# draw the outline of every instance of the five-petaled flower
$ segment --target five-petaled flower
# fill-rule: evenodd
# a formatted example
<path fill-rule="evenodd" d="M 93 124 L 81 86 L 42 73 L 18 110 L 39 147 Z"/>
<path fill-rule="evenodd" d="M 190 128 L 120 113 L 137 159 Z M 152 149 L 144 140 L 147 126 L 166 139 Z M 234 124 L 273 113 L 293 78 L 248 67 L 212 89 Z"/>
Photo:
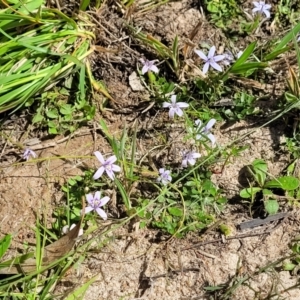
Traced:
<path fill-rule="evenodd" d="M 101 177 L 104 172 L 105 171 L 108 176 L 113 180 L 115 175 L 114 172 L 120 172 L 121 170 L 121 168 L 113 163 L 117 161 L 117 159 L 115 155 L 112 156 L 105 160 L 102 155 L 99 151 L 94 152 L 95 155 L 100 162 L 101 164 L 101 166 L 96 172 L 93 176 L 94 181 L 95 180 Z"/>
<path fill-rule="evenodd" d="M 201 156 L 201 154 L 196 152 L 191 151 L 189 152 L 183 152 L 183 154 L 182 167 L 186 168 L 189 165 L 194 166 L 196 162 L 196 158 L 200 158 Z"/>
<path fill-rule="evenodd" d="M 264 1 L 260 1 L 258 2 L 254 1 L 253 3 L 255 7 L 255 8 L 252 9 L 252 13 L 254 14 L 257 13 L 261 14 L 265 14 L 267 18 L 270 18 L 270 12 L 271 6 L 270 4 L 266 4 Z"/>
<path fill-rule="evenodd" d="M 30 156 L 33 156 L 31 157 L 36 158 L 37 156 L 37 154 L 32 150 L 28 148 L 26 149 L 25 150 L 23 154 L 23 159 L 27 161 L 29 160 Z"/>
<path fill-rule="evenodd" d="M 190 105 L 188 103 L 182 102 L 176 102 L 176 95 L 172 95 L 171 98 L 171 103 L 167 102 L 164 102 L 163 105 L 164 108 L 169 108 L 169 116 L 170 118 L 174 118 L 174 114 L 177 114 L 180 118 L 183 114 L 183 112 L 181 108 L 186 108 Z"/>
<path fill-rule="evenodd" d="M 212 143 L 212 145 L 214 145 L 216 141 L 215 137 L 214 136 L 210 131 L 213 126 L 216 122 L 216 120 L 215 119 L 211 119 L 205 126 L 202 126 L 202 122 L 198 119 L 195 121 L 196 127 L 197 125 L 196 132 L 197 132 L 196 136 L 196 140 L 199 140 L 205 138 L 205 137 L 209 139 Z"/>
<path fill-rule="evenodd" d="M 143 65 L 142 69 L 142 73 L 143 75 L 148 72 L 151 71 L 155 73 L 158 73 L 159 71 L 159 69 L 155 66 L 155 62 L 159 61 L 157 60 L 152 60 L 150 61 L 146 59 L 141 58 L 140 61 L 141 61 Z"/>
<path fill-rule="evenodd" d="M 68 225 L 65 225 L 62 229 L 62 233 L 65 234 L 66 234 L 73 229 L 76 225 L 74 224 L 73 223 L 70 227 L 70 229 Z M 81 228 L 80 230 L 79 228 L 78 237 L 82 235 L 83 235 L 83 229 Z"/>
<path fill-rule="evenodd" d="M 160 168 L 159 171 L 160 176 L 157 179 L 157 181 L 163 183 L 161 184 L 166 185 L 173 180 L 172 179 L 172 178 L 170 174 L 171 172 L 168 170 L 163 169 L 165 168 Z"/>
<path fill-rule="evenodd" d="M 99 207 L 101 207 L 105 205 L 110 199 L 110 198 L 106 196 L 102 198 L 101 199 L 101 195 L 100 191 L 96 191 L 94 197 L 92 194 L 88 194 L 86 195 L 86 199 L 89 205 L 85 208 L 85 212 L 86 214 L 92 211 L 96 211 L 99 215 L 101 217 L 105 220 L 107 219 L 107 215 L 104 210 Z"/>
<path fill-rule="evenodd" d="M 203 69 L 203 73 L 206 74 L 210 66 L 216 70 L 221 72 L 222 70 L 221 66 L 216 62 L 223 60 L 226 57 L 223 55 L 217 55 L 215 56 L 216 47 L 214 46 L 212 46 L 209 51 L 207 56 L 200 50 L 195 50 L 195 52 L 199 57 L 205 61 L 205 63 Z"/>

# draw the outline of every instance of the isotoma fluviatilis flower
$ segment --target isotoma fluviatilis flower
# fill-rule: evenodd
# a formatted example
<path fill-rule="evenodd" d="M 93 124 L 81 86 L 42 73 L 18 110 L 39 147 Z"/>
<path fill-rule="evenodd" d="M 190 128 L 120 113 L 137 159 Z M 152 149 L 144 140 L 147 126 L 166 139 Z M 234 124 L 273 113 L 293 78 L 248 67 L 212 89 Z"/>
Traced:
<path fill-rule="evenodd" d="M 146 59 L 141 58 L 140 61 L 141 61 L 143 65 L 142 69 L 142 73 L 143 75 L 148 72 L 151 71 L 155 73 L 158 73 L 159 71 L 160 70 L 156 67 L 155 62 L 159 61 L 157 60 L 152 60 L 150 61 Z"/>
<path fill-rule="evenodd" d="M 99 207 L 101 207 L 105 205 L 110 199 L 110 198 L 106 196 L 102 198 L 101 199 L 101 195 L 100 191 L 96 191 L 98 192 L 95 192 L 94 197 L 92 194 L 88 194 L 86 195 L 86 199 L 89 205 L 85 208 L 85 214 L 86 214 L 92 211 L 96 211 L 100 217 L 104 219 L 105 220 L 107 219 L 107 215 L 104 210 Z"/>
<path fill-rule="evenodd" d="M 196 132 L 197 132 L 196 136 L 196 140 L 200 140 L 206 137 L 211 141 L 212 145 L 214 145 L 216 141 L 215 137 L 210 131 L 213 126 L 216 122 L 216 120 L 215 119 L 211 119 L 205 126 L 202 126 L 202 123 L 198 118 L 195 122 L 196 127 L 197 125 Z"/>
<path fill-rule="evenodd" d="M 183 154 L 182 167 L 186 168 L 189 164 L 191 166 L 195 165 L 196 161 L 196 159 L 201 157 L 201 154 L 193 151 L 189 151 L 191 152 L 183 152 Z"/>
<path fill-rule="evenodd" d="M 36 158 L 37 156 L 37 154 L 32 150 L 28 148 L 26 149 L 25 150 L 23 154 L 23 159 L 27 161 L 29 160 L 30 156 L 33 156 L 31 157 Z"/>
<path fill-rule="evenodd" d="M 186 108 L 190 105 L 188 103 L 182 102 L 176 102 L 176 95 L 172 95 L 171 98 L 171 103 L 167 102 L 164 102 L 163 105 L 164 108 L 169 108 L 169 116 L 170 118 L 174 118 L 174 115 L 177 114 L 180 118 L 183 114 L 182 108 Z"/>
<path fill-rule="evenodd" d="M 229 51 L 228 51 L 224 53 L 224 61 L 223 59 L 222 63 L 227 66 L 231 64 L 235 59 L 233 54 Z"/>
<path fill-rule="evenodd" d="M 261 14 L 265 14 L 267 18 L 270 18 L 270 12 L 271 6 L 270 4 L 266 4 L 264 1 L 260 1 L 258 2 L 254 1 L 253 4 L 255 6 L 252 10 L 253 15 L 254 14 L 258 13 Z"/>
<path fill-rule="evenodd" d="M 172 179 L 172 178 L 170 174 L 172 172 L 168 170 L 163 169 L 165 168 L 160 168 L 159 171 L 160 176 L 157 179 L 157 181 L 163 183 L 161 184 L 166 185 L 173 180 Z"/>
<path fill-rule="evenodd" d="M 74 224 L 73 223 L 70 227 L 70 229 L 68 225 L 65 225 L 62 229 L 62 233 L 65 234 L 66 234 L 73 229 L 76 225 Z M 82 235 L 83 235 L 83 230 L 81 227 L 78 233 L 78 237 Z"/>
<path fill-rule="evenodd" d="M 115 155 L 111 156 L 106 160 L 105 160 L 102 155 L 99 151 L 95 151 L 94 154 L 101 164 L 101 166 L 96 172 L 93 176 L 94 181 L 95 180 L 101 177 L 104 172 L 105 171 L 108 176 L 109 176 L 113 181 L 115 176 L 114 172 L 120 172 L 121 170 L 121 168 L 113 163 L 117 161 L 117 159 Z"/>
<path fill-rule="evenodd" d="M 210 66 L 216 70 L 221 72 L 222 70 L 221 66 L 216 62 L 218 62 L 224 59 L 226 57 L 223 55 L 217 55 L 215 56 L 216 47 L 214 46 L 212 46 L 209 51 L 207 56 L 200 50 L 194 50 L 197 55 L 202 59 L 203 59 L 205 63 L 203 69 L 202 73 L 206 74 Z"/>

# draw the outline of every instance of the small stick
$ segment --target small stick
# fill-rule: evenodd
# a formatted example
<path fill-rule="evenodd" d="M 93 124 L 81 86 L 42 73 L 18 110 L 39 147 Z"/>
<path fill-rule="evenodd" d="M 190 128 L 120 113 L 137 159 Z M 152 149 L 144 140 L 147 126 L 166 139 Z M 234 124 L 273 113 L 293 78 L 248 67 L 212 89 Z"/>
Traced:
<path fill-rule="evenodd" d="M 243 222 L 239 225 L 240 229 L 243 230 L 250 228 L 259 227 L 257 226 L 263 225 L 267 223 L 285 218 L 288 214 L 288 212 L 284 212 L 272 215 L 271 215 L 263 219 L 258 218 Z"/>

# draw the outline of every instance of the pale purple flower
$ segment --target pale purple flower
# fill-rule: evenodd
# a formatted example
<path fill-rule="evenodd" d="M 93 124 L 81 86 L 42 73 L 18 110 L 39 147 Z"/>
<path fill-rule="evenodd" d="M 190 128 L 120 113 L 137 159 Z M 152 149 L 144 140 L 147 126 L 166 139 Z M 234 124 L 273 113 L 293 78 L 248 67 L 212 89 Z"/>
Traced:
<path fill-rule="evenodd" d="M 140 61 L 141 61 L 143 65 L 142 72 L 143 75 L 148 72 L 151 71 L 155 73 L 158 73 L 159 71 L 159 69 L 155 66 L 155 62 L 159 60 L 154 60 L 150 61 L 146 59 L 141 58 Z"/>
<path fill-rule="evenodd" d="M 196 161 L 196 158 L 200 158 L 201 156 L 201 154 L 196 152 L 191 151 L 189 152 L 183 152 L 183 154 L 182 167 L 186 168 L 189 164 L 191 166 L 195 165 Z"/>
<path fill-rule="evenodd" d="M 176 102 L 176 95 L 172 95 L 171 98 L 171 103 L 167 102 L 164 102 L 163 105 L 164 108 L 169 108 L 169 116 L 170 118 L 174 118 L 174 114 L 177 114 L 180 118 L 183 114 L 183 112 L 181 108 L 186 108 L 190 105 L 184 102 Z"/>
<path fill-rule="evenodd" d="M 95 154 L 95 155 L 100 162 L 101 163 L 101 167 L 97 170 L 93 177 L 94 181 L 95 180 L 101 177 L 104 172 L 105 171 L 108 176 L 113 180 L 115 175 L 114 172 L 120 172 L 121 170 L 121 168 L 113 163 L 117 161 L 117 159 L 115 155 L 111 156 L 106 160 L 105 161 L 102 155 L 99 151 L 97 151 L 93 153 Z"/>
<path fill-rule="evenodd" d="M 270 4 L 266 4 L 264 1 L 260 1 L 258 2 L 254 1 L 253 3 L 255 7 L 255 8 L 252 9 L 252 12 L 253 14 L 258 13 L 262 15 L 263 14 L 265 14 L 267 18 L 270 18 L 270 12 L 271 6 Z"/>
<path fill-rule="evenodd" d="M 300 42 L 300 34 L 297 39 L 297 42 Z"/>
<path fill-rule="evenodd" d="M 94 197 L 92 194 L 88 194 L 86 195 L 86 199 L 89 205 L 85 208 L 85 214 L 86 214 L 92 211 L 96 211 L 99 215 L 101 217 L 105 220 L 107 219 L 107 215 L 104 210 L 99 207 L 101 207 L 105 205 L 110 199 L 110 198 L 106 196 L 102 198 L 101 197 L 101 193 L 98 191 L 96 191 Z"/>
<path fill-rule="evenodd" d="M 165 168 L 160 168 L 159 171 L 160 175 L 157 179 L 157 181 L 163 183 L 161 184 L 166 185 L 173 180 L 172 179 L 172 178 L 170 174 L 171 172 L 168 170 L 163 169 Z"/>
<path fill-rule="evenodd" d="M 224 61 L 223 59 L 222 63 L 227 66 L 231 64 L 235 59 L 233 54 L 231 53 L 233 52 L 227 51 L 223 54 L 224 56 Z"/>
<path fill-rule="evenodd" d="M 205 61 L 205 63 L 203 69 L 203 73 L 206 74 L 210 66 L 216 70 L 221 72 L 222 70 L 221 66 L 216 62 L 223 60 L 226 57 L 223 55 L 218 55 L 214 56 L 216 50 L 216 46 L 212 46 L 209 51 L 207 56 L 200 50 L 195 50 L 195 52 L 199 57 Z"/>
<path fill-rule="evenodd" d="M 196 132 L 197 130 L 196 140 L 200 140 L 206 137 L 212 142 L 212 145 L 214 145 L 216 141 L 216 140 L 213 134 L 211 133 L 210 132 L 211 129 L 216 122 L 216 120 L 215 119 L 211 119 L 205 126 L 203 126 L 201 121 L 198 118 L 195 122 L 195 123 L 197 127 Z"/>
<path fill-rule="evenodd" d="M 70 229 L 68 225 L 65 225 L 62 229 L 62 233 L 65 234 L 66 234 L 73 229 L 76 225 L 74 224 L 73 223 L 70 227 Z M 82 235 L 83 235 L 83 230 L 81 227 L 78 233 L 78 237 Z"/>
<path fill-rule="evenodd" d="M 26 149 L 25 150 L 23 154 L 23 159 L 27 161 L 29 160 L 30 156 L 33 156 L 31 157 L 36 158 L 37 156 L 37 154 L 32 150 L 28 148 Z"/>

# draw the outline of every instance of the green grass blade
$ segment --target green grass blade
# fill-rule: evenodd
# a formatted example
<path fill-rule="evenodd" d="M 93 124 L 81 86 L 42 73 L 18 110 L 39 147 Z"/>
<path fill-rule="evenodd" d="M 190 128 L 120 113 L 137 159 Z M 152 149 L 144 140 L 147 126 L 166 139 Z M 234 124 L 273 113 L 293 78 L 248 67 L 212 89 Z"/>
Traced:
<path fill-rule="evenodd" d="M 69 294 L 65 299 L 66 300 L 74 300 L 83 299 L 84 296 L 89 286 L 94 282 L 95 282 L 98 277 L 98 275 L 97 275 L 93 277 L 88 281 L 74 291 Z"/>
<path fill-rule="evenodd" d="M 291 31 L 282 38 L 281 42 L 277 45 L 273 51 L 274 52 L 275 52 L 282 49 L 282 48 L 286 47 L 287 44 L 297 36 L 298 32 L 300 32 L 300 21 Z"/>
<path fill-rule="evenodd" d="M 10 234 L 8 234 L 0 240 L 0 258 L 5 254 L 11 243 L 12 237 Z"/>

